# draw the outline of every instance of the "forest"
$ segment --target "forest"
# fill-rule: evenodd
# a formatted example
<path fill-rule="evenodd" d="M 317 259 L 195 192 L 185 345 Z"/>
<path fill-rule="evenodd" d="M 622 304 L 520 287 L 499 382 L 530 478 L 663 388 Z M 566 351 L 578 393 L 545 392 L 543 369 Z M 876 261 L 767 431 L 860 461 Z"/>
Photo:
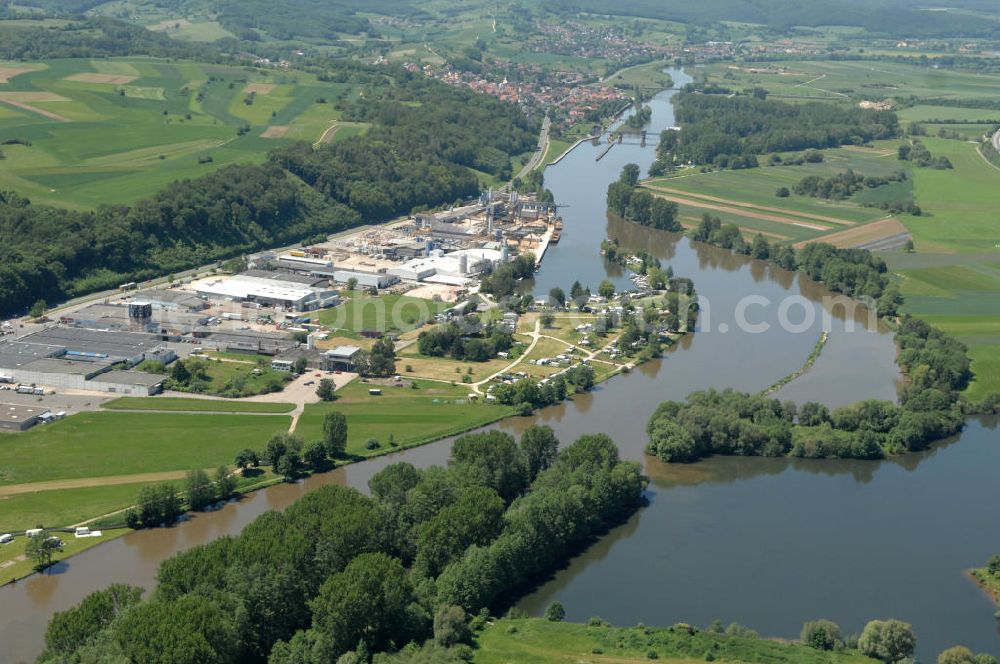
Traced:
<path fill-rule="evenodd" d="M 645 483 L 636 464 L 619 460 L 617 448 L 606 435 L 584 436 L 557 452 L 559 444 L 550 428 L 536 425 L 523 432 L 519 441 L 499 431 L 463 436 L 454 443 L 448 466 L 419 470 L 403 462 L 387 467 L 369 480 L 370 498 L 351 488 L 330 485 L 309 493 L 283 512 L 269 511 L 252 522 L 239 536 L 221 538 L 168 559 L 159 567 L 157 589 L 144 601 L 140 589 L 119 584 L 86 597 L 76 608 L 55 614 L 48 629 L 42 662 L 122 660 L 169 664 L 213 664 L 269 662 L 276 664 L 367 661 L 371 655 L 431 639 L 443 648 L 467 640 L 469 617 L 509 601 L 528 580 L 548 571 L 640 507 Z"/>
<path fill-rule="evenodd" d="M 661 150 L 669 150 L 676 161 L 733 168 L 756 166 L 755 160 L 748 163 L 747 158 L 770 153 L 836 147 L 847 144 L 862 144 L 874 140 L 893 138 L 899 134 L 898 119 L 893 112 L 844 106 L 820 102 L 793 104 L 747 95 L 729 96 L 697 93 L 690 87 L 674 97 L 676 119 L 681 128 L 671 145 L 661 146 Z"/>

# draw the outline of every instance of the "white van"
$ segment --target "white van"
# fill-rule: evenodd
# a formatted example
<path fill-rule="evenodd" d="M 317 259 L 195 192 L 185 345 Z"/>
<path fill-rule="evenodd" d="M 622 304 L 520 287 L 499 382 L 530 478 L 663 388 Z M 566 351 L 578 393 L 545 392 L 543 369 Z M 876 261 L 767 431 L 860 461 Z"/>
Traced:
<path fill-rule="evenodd" d="M 34 529 L 28 529 L 25 533 L 26 536 L 30 538 L 40 535 L 45 531 L 39 527 Z"/>
<path fill-rule="evenodd" d="M 14 538 L 12 534 L 6 533 L 8 534 L 0 534 L 0 544 L 7 544 L 13 542 Z"/>

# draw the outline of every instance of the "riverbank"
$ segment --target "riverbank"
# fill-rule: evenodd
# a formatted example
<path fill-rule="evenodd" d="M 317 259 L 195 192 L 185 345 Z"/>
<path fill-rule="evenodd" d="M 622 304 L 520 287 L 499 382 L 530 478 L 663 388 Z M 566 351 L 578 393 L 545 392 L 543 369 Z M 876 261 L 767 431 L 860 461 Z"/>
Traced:
<path fill-rule="evenodd" d="M 543 662 L 557 664 L 571 664 L 588 661 L 612 661 L 618 664 L 637 664 L 654 660 L 677 664 L 718 660 L 738 664 L 762 663 L 784 661 L 800 664 L 873 664 L 878 661 L 864 656 L 855 650 L 821 651 L 799 643 L 758 638 L 753 630 L 733 624 L 727 630 L 720 625 L 710 630 L 702 629 L 683 623 L 663 628 L 640 626 L 628 627 L 615 627 L 598 618 L 593 618 L 586 624 L 552 621 L 539 618 L 505 618 L 488 624 L 475 637 L 474 664 L 505 664 L 509 662 Z"/>
<path fill-rule="evenodd" d="M 1000 607 L 1000 578 L 997 574 L 991 573 L 989 567 L 969 569 L 966 574 L 992 601 L 996 607 Z M 1000 619 L 1000 610 L 998 610 L 995 615 Z"/>

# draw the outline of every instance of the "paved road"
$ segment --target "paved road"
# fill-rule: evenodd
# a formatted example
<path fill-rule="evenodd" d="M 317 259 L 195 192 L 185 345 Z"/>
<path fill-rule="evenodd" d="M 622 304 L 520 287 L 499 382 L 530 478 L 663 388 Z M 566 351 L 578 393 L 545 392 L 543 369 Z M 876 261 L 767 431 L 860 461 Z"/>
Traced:
<path fill-rule="evenodd" d="M 529 160 L 516 175 L 517 178 L 522 178 L 539 165 L 545 154 L 547 152 L 551 122 L 547 115 L 543 121 L 539 138 L 538 147 Z"/>

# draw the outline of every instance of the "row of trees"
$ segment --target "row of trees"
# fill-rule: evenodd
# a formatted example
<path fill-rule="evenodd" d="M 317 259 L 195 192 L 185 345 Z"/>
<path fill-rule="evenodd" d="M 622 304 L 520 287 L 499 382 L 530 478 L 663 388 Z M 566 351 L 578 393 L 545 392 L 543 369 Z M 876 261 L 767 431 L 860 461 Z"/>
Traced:
<path fill-rule="evenodd" d="M 623 169 L 619 180 L 609 185 L 607 196 L 608 209 L 624 219 L 655 228 L 670 231 L 680 231 L 682 227 L 678 219 L 678 207 L 676 203 L 655 196 L 647 190 L 638 188 L 639 168 L 636 164 L 627 164 Z"/>
<path fill-rule="evenodd" d="M 904 144 L 899 146 L 897 154 L 899 160 L 904 161 L 909 161 L 919 167 L 926 167 L 939 170 L 945 170 L 952 169 L 953 165 L 947 157 L 942 155 L 934 157 L 926 147 L 923 142 L 917 139 L 913 139 L 910 144 Z"/>
<path fill-rule="evenodd" d="M 501 431 L 465 436 L 456 441 L 447 467 L 419 470 L 408 464 L 391 465 L 370 479 L 371 498 L 347 487 L 328 486 L 308 494 L 283 512 L 266 512 L 236 537 L 225 537 L 177 555 L 161 564 L 155 594 L 141 602 L 139 589 L 117 585 L 89 596 L 80 605 L 52 618 L 41 661 L 138 661 L 163 664 L 261 662 L 306 664 L 335 661 L 351 652 L 352 661 L 368 661 L 369 655 L 433 637 L 443 647 L 467 637 L 466 614 L 486 607 L 533 576 L 551 569 L 600 532 L 624 519 L 640 505 L 644 484 L 637 465 L 620 461 L 613 443 L 605 436 L 586 436 L 561 451 L 551 429 L 533 426 L 518 441 Z"/>
<path fill-rule="evenodd" d="M 706 213 L 691 235 L 692 239 L 710 244 L 762 260 L 768 260 L 786 270 L 800 270 L 815 281 L 821 282 L 831 290 L 850 296 L 866 296 L 879 300 L 879 312 L 886 315 L 893 315 L 902 300 L 897 289 L 890 285 L 885 261 L 867 250 L 838 248 L 822 242 L 810 242 L 797 251 L 787 244 L 770 242 L 759 233 L 750 244 L 743 237 L 739 227 L 734 224 L 723 224 L 721 220 Z"/>
<path fill-rule="evenodd" d="M 851 197 L 856 193 L 865 189 L 873 189 L 897 182 L 904 182 L 908 180 L 908 174 L 903 170 L 887 176 L 866 176 L 860 173 L 856 173 L 850 168 L 838 174 L 827 178 L 813 175 L 805 177 L 794 185 L 794 194 L 832 200 L 841 200 Z"/>

